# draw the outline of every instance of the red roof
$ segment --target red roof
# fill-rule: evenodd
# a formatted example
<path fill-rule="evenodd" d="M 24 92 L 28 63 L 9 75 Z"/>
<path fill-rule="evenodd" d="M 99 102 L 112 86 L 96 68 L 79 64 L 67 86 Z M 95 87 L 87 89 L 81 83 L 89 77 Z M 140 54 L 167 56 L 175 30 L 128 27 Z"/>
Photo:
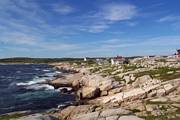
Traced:
<path fill-rule="evenodd" d="M 175 58 L 180 58 L 180 54 L 175 56 L 177 57 Z"/>
<path fill-rule="evenodd" d="M 122 57 L 124 56 L 119 56 L 119 55 L 115 58 L 120 59 L 124 58 Z"/>

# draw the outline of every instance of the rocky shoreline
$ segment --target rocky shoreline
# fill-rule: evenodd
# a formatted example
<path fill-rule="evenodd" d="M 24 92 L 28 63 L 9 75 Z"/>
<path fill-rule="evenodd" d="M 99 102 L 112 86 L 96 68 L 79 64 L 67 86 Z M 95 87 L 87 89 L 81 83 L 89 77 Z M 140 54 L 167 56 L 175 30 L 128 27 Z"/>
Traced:
<path fill-rule="evenodd" d="M 163 65 L 156 69 L 158 63 L 156 63 L 147 67 L 139 67 L 131 69 L 133 67 L 128 65 L 128 69 L 122 65 L 118 66 L 112 66 L 104 67 L 100 66 L 101 68 L 97 70 L 98 65 L 96 64 L 89 66 L 85 64 L 78 65 L 77 63 L 72 64 L 65 62 L 63 63 L 59 63 L 51 64 L 55 69 L 67 72 L 64 76 L 58 76 L 57 79 L 43 83 L 44 84 L 48 84 L 53 86 L 57 89 L 63 87 L 68 87 L 72 88 L 70 92 L 74 92 L 77 98 L 74 104 L 52 111 L 46 113 L 46 118 L 43 118 L 43 120 L 52 120 L 48 117 L 50 116 L 54 119 L 61 120 L 145 120 L 178 120 L 180 117 L 180 78 L 178 75 L 179 69 L 179 62 L 173 63 L 173 69 L 168 70 L 164 69 L 161 71 L 163 76 L 169 75 L 168 77 L 171 75 L 173 70 L 176 72 L 172 74 L 178 77 L 174 79 L 164 80 L 160 80 L 159 74 L 161 75 L 161 73 L 157 73 L 154 76 L 154 71 L 161 70 Z M 68 89 L 64 88 L 63 92 L 68 92 Z M 25 118 L 19 120 L 26 120 L 27 115 Z M 38 116 L 35 120 L 40 120 Z M 148 74 L 143 74 L 147 71 Z M 152 72 L 152 75 L 148 75 Z M 108 75 L 104 75 L 108 73 Z M 165 70 L 166 74 L 164 74 Z"/>
<path fill-rule="evenodd" d="M 66 120 L 95 120 L 99 119 L 118 120 L 138 120 L 145 119 L 149 117 L 154 118 L 159 117 L 159 116 L 165 119 L 174 119 L 179 118 L 179 113 L 180 89 L 179 84 L 180 86 L 180 78 L 169 80 L 164 81 L 157 79 L 153 78 L 149 75 L 144 75 L 139 77 L 133 78 L 133 75 L 131 73 L 127 78 L 127 75 L 123 76 L 124 78 L 125 84 L 122 84 L 121 81 L 118 81 L 109 76 L 103 77 L 102 74 L 96 73 L 91 73 L 91 67 L 80 66 L 76 65 L 72 65 L 65 63 L 67 64 L 54 65 L 58 68 L 68 69 L 67 70 L 71 69 L 76 72 L 67 76 L 66 79 L 70 84 L 74 91 L 75 91 L 79 101 L 82 101 L 77 105 L 69 106 L 52 114 L 55 118 Z M 106 115 L 102 115 L 105 111 Z"/>

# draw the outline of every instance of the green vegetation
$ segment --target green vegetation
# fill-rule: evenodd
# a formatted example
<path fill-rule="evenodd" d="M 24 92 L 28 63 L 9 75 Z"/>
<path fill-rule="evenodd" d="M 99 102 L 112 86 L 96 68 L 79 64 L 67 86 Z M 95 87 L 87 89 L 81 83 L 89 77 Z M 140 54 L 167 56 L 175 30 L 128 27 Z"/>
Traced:
<path fill-rule="evenodd" d="M 109 69 L 106 69 L 100 72 L 107 74 L 108 75 L 112 75 L 110 74 L 114 71 L 113 70 L 112 68 L 107 68 Z"/>
<path fill-rule="evenodd" d="M 114 76 L 113 78 L 117 81 L 125 81 L 125 80 L 118 76 Z"/>
<path fill-rule="evenodd" d="M 168 118 L 168 116 L 166 115 L 162 115 L 160 116 L 152 116 L 142 117 L 146 120 L 180 120 L 180 117 L 176 116 L 175 118 Z"/>
<path fill-rule="evenodd" d="M 14 113 L 16 114 L 6 115 L 2 115 L 0 116 L 0 120 L 7 120 L 21 118 L 19 117 L 25 116 L 25 114 L 19 113 Z"/>
<path fill-rule="evenodd" d="M 141 68 L 136 66 L 137 65 L 132 65 L 126 64 L 128 65 L 124 65 L 122 66 L 124 70 L 124 72 L 136 70 L 135 69 Z"/>
<path fill-rule="evenodd" d="M 167 116 L 163 115 L 161 116 L 149 116 L 145 117 L 144 116 L 145 120 L 168 120 Z"/>
<path fill-rule="evenodd" d="M 49 63 L 62 62 L 66 61 L 71 62 L 76 62 L 83 61 L 83 59 L 81 58 L 23 58 L 19 57 L 21 58 L 17 57 L 19 58 L 12 58 L 0 59 L 0 63 L 33 63 L 37 64 L 40 63 L 38 64 L 43 63 Z"/>
<path fill-rule="evenodd" d="M 154 70 L 151 70 L 137 73 L 136 75 L 135 73 L 135 77 L 139 77 L 145 75 L 149 75 L 153 77 L 154 78 L 156 78 L 162 80 L 170 80 L 178 78 L 180 78 L 180 72 L 176 72 L 179 70 L 180 70 L 180 68 L 165 67 L 160 67 L 162 68 L 158 68 Z"/>
<path fill-rule="evenodd" d="M 166 62 L 166 59 L 165 58 L 163 58 L 155 61 L 159 62 Z"/>

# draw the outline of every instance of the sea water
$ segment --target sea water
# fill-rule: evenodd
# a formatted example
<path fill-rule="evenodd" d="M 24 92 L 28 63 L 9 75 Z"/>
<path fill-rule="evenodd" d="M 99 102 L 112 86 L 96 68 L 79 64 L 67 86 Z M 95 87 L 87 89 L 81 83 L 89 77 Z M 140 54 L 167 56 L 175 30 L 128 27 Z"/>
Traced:
<path fill-rule="evenodd" d="M 56 106 L 61 105 L 74 100 L 74 96 L 72 95 L 62 94 L 61 95 L 59 91 L 54 89 L 54 87 L 46 84 L 37 84 L 46 80 L 50 80 L 54 79 L 57 74 L 64 74 L 59 71 L 54 70 L 51 66 L 44 64 L 25 64 L 21 65 L 19 64 L 16 64 L 12 65 L 0 65 L 0 114 L 9 113 L 7 112 L 24 111 L 42 111 L 58 107 Z"/>

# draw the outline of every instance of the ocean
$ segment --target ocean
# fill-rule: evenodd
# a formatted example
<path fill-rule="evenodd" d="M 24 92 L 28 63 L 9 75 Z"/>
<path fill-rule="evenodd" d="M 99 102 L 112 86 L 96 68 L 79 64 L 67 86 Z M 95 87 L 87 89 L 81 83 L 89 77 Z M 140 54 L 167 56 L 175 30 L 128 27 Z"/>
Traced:
<path fill-rule="evenodd" d="M 36 112 L 41 111 L 45 111 L 50 109 L 57 108 L 58 105 L 62 105 L 74 101 L 74 95 L 66 94 L 60 94 L 59 90 L 54 89 L 52 86 L 44 84 L 38 84 L 38 82 L 42 82 L 46 80 L 51 80 L 55 78 L 54 76 L 60 74 L 64 74 L 60 71 L 55 71 L 51 66 L 44 64 L 14 64 L 12 65 L 0 65 L 0 114 L 1 114 L 18 111 L 32 111 Z"/>

